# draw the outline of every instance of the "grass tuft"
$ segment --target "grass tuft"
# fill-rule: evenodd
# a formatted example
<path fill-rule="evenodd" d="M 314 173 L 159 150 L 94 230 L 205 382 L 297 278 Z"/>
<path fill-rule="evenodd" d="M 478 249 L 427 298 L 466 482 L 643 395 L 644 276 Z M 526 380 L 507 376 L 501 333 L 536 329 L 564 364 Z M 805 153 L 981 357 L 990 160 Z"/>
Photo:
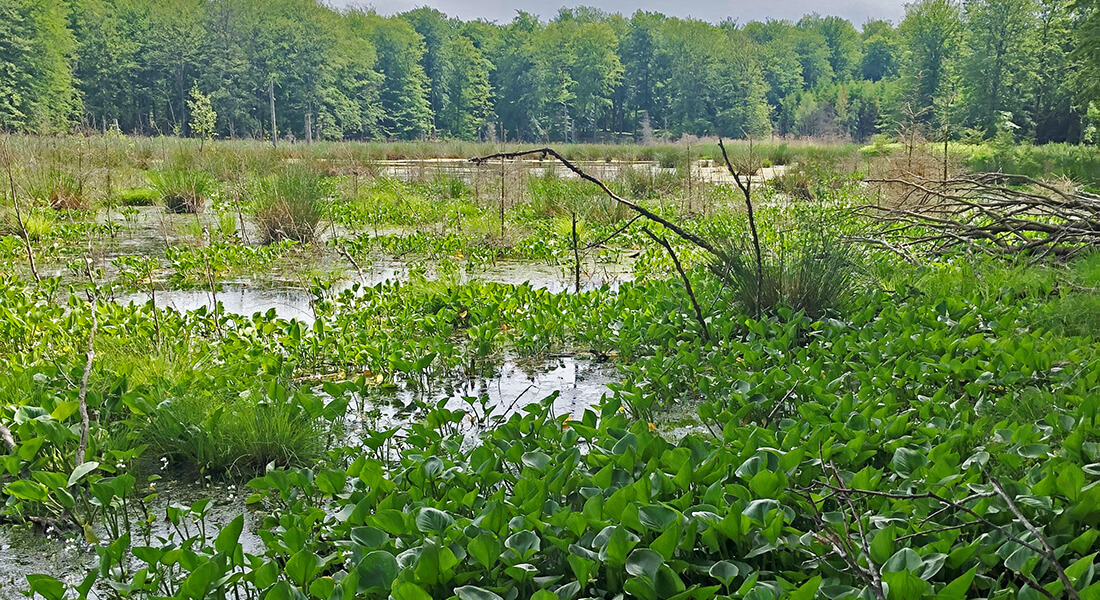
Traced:
<path fill-rule="evenodd" d="M 205 172 L 176 167 L 166 170 L 151 172 L 148 176 L 152 187 L 155 191 L 159 200 L 171 213 L 201 213 L 217 186 L 212 176 Z"/>
<path fill-rule="evenodd" d="M 785 307 L 801 312 L 812 318 L 819 318 L 831 310 L 842 309 L 853 296 L 856 279 L 856 266 L 854 250 L 851 245 L 824 234 L 819 234 L 790 247 L 779 243 L 774 250 L 764 249 L 762 264 L 762 277 L 758 278 L 755 255 L 750 245 L 728 237 L 717 244 L 722 256 L 711 263 L 711 270 L 730 287 L 736 300 L 751 313 L 775 314 L 778 308 Z"/>
<path fill-rule="evenodd" d="M 284 170 L 276 175 L 254 182 L 247 191 L 255 208 L 255 220 L 266 244 L 289 240 L 303 243 L 312 241 L 318 232 L 318 226 L 324 215 L 326 200 L 332 195 L 328 180 L 317 172 L 306 168 L 294 167 Z"/>

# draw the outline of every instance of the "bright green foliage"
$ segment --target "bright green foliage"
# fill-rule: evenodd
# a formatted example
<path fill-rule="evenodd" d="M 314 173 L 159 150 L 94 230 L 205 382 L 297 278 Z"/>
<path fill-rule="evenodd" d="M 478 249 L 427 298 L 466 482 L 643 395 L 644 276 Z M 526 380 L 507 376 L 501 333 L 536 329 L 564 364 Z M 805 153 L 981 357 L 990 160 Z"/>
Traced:
<path fill-rule="evenodd" d="M 300 167 L 287 169 L 273 176 L 258 181 L 249 186 L 248 199 L 255 207 L 257 224 L 266 243 L 288 240 L 296 242 L 308 242 L 313 240 L 318 231 L 319 224 L 327 209 L 327 201 L 331 194 L 331 184 L 320 175 L 305 168 Z"/>
<path fill-rule="evenodd" d="M 406 21 L 386 19 L 374 14 L 354 13 L 349 18 L 353 19 L 355 29 L 374 46 L 377 53 L 377 70 L 382 76 L 380 103 L 383 115 L 380 125 L 385 136 L 406 139 L 413 139 L 426 135 L 431 132 L 432 115 L 429 100 L 429 80 L 420 61 L 425 51 L 423 42 L 419 35 Z"/>
<path fill-rule="evenodd" d="M 618 37 L 607 22 L 580 19 L 568 12 L 563 12 L 552 22 L 532 37 L 530 53 L 535 67 L 537 110 L 534 116 L 536 126 L 554 139 L 569 141 L 581 141 L 587 131 L 595 134 L 597 121 L 611 108 L 611 94 L 621 78 L 623 69 L 617 53 Z"/>
<path fill-rule="evenodd" d="M 1084 18 L 1076 28 L 1076 35 L 1077 43 L 1074 53 L 1081 70 L 1078 76 L 1079 90 L 1084 101 L 1091 103 L 1100 102 L 1100 68 L 1100 15 L 1100 4 L 1095 0 L 1080 0 L 1072 4 Z"/>
<path fill-rule="evenodd" d="M 432 115 L 432 129 L 429 133 L 434 135 L 443 127 L 438 121 L 451 95 L 448 83 L 448 73 L 456 66 L 455 61 L 464 62 L 466 57 L 453 54 L 448 47 L 455 36 L 455 23 L 440 11 L 425 6 L 402 14 L 401 18 L 410 24 L 423 41 L 424 49 L 419 61 L 427 78 L 429 107 Z"/>
<path fill-rule="evenodd" d="M 1096 348 L 1080 339 L 1050 340 L 1037 330 L 1021 332 L 1017 308 L 1003 303 L 924 297 L 916 291 L 870 297 L 842 320 L 811 321 L 795 315 L 761 322 L 722 318 L 713 324 L 735 342 L 711 347 L 683 334 L 686 318 L 664 311 L 678 302 L 669 285 L 625 286 L 617 298 L 603 292 L 559 297 L 523 287 L 487 286 L 449 291 L 387 285 L 318 306 L 326 322 L 311 328 L 259 316 L 212 343 L 219 356 L 257 357 L 239 367 L 275 373 L 311 356 L 334 356 L 326 343 L 386 343 L 347 325 L 373 323 L 389 314 L 394 332 L 417 318 L 428 335 L 466 336 L 507 323 L 537 331 L 569 321 L 621 348 L 633 348 L 637 360 L 611 402 L 574 420 L 552 415 L 550 398 L 477 432 L 478 444 L 462 444 L 468 412 L 423 405 L 422 418 L 405 425 L 401 452 L 387 452 L 391 430 L 365 436 L 362 447 L 336 450 L 313 468 L 270 468 L 247 484 L 264 515 L 256 526 L 263 544 L 247 552 L 241 547 L 242 523 L 234 522 L 217 533 L 176 535 L 167 544 L 135 545 L 122 527 L 94 573 L 142 598 L 169 591 L 191 597 L 231 597 L 238 584 L 277 597 L 338 592 L 363 596 L 493 598 L 548 589 L 569 597 L 592 589 L 600 597 L 626 592 L 639 597 L 743 597 L 757 589 L 776 596 L 856 598 L 871 585 L 836 554 L 836 544 L 849 547 L 890 586 L 890 596 L 962 598 L 1022 587 L 1011 573 L 1026 573 L 1053 593 L 1060 589 L 1049 563 L 1012 539 L 1030 539 L 1024 525 L 990 486 L 994 478 L 1053 545 L 1070 581 L 1084 592 L 1091 584 L 1096 537 L 1096 404 L 1087 393 L 1099 383 L 1095 370 L 1059 367 L 1087 361 Z M 137 497 L 134 479 L 103 461 L 79 466 L 53 462 L 32 437 L 73 416 L 66 406 L 47 404 L 47 414 L 22 406 L 17 464 L 31 463 L 40 475 L 9 482 L 5 493 L 21 507 L 69 503 L 68 481 L 119 507 Z M 644 398 L 680 397 L 687 392 L 701 396 L 700 417 L 713 433 L 669 441 L 617 407 L 642 410 Z M 411 371 L 449 360 L 394 340 L 388 351 L 408 352 L 391 364 Z M 325 395 L 338 399 L 372 392 L 366 379 L 324 385 Z M 167 513 L 173 522 L 199 523 L 208 508 L 202 501 Z M 82 334 L 51 325 L 63 313 L 30 313 L 51 337 Z M 110 309 L 101 318 L 148 324 L 146 309 Z M 598 322 L 604 306 L 623 319 L 617 334 L 580 324 Z M 120 392 L 130 420 L 145 406 L 137 388 Z M 119 577 L 112 568 L 136 557 L 142 575 Z M 330 407 L 302 392 L 303 409 L 321 415 Z M 625 307 L 647 307 L 665 318 L 631 318 Z M 39 400 L 58 375 L 39 369 Z M 975 515 L 948 509 L 928 493 L 966 505 Z M 58 585 L 46 575 L 31 583 L 48 594 Z M 13 286 L 2 297 L 16 307 L 24 290 Z M 524 326 L 530 307 L 551 318 Z M 187 543 L 195 560 L 181 558 L 171 544 Z M 209 314 L 171 324 L 196 328 Z M 848 499 L 829 490 L 840 485 L 857 490 Z M 262 363 L 273 354 L 287 357 L 281 365 Z M 397 317 L 398 305 L 416 314 Z M 659 387 L 640 384 L 652 376 Z"/>
<path fill-rule="evenodd" d="M 213 211 L 252 177 L 275 175 L 272 197 L 325 199 L 338 226 L 377 231 L 331 242 L 353 257 L 410 255 L 409 282 L 311 288 L 312 324 L 219 309 L 180 314 L 152 301 L 140 306 L 100 301 L 87 402 L 93 416 L 87 456 L 78 465 L 78 387 L 93 322 L 82 284 L 47 277 L 40 285 L 0 276 L 0 423 L 11 431 L 16 448 L 0 448 L 0 494 L 7 519 L 31 516 L 71 522 L 96 547 L 98 565 L 81 586 L 34 574 L 26 585 L 47 599 L 112 588 L 136 598 L 867 598 L 880 578 L 883 598 L 1031 597 L 1025 577 L 1058 598 L 1064 586 L 1015 506 L 1052 546 L 1057 563 L 1083 598 L 1095 593 L 1099 477 L 1095 304 L 1100 269 L 1095 255 L 1041 266 L 962 256 L 926 258 L 920 267 L 870 249 L 840 264 L 866 267 L 840 303 L 818 309 L 799 303 L 796 293 L 777 301 L 764 320 L 746 316 L 743 291 L 708 274 L 698 249 L 676 245 L 707 316 L 708 342 L 662 249 L 646 244 L 634 225 L 608 244 L 637 253 L 634 281 L 577 293 L 552 293 L 533 286 L 431 278 L 412 262 L 422 260 L 471 268 L 514 254 L 554 261 L 571 249 L 561 225 L 575 211 L 586 241 L 606 238 L 630 216 L 617 213 L 587 184 L 550 175 L 529 178 L 509 223 L 530 229 L 515 241 L 486 235 L 477 185 L 447 175 L 411 182 L 283 173 L 282 159 L 293 155 L 295 168 L 340 167 L 345 152 L 411 152 L 415 145 L 258 149 L 237 141 L 174 156 L 162 167 L 188 174 L 220 170 L 241 176 L 224 194 L 209 194 Z M 609 360 L 621 375 L 601 405 L 571 415 L 554 414 L 554 398 L 524 397 L 522 407 L 406 401 L 395 390 L 463 383 L 495 371 L 503 356 L 537 358 L 578 352 Z M 794 280 L 840 284 L 847 273 L 827 268 L 829 247 L 813 246 L 805 222 L 848 236 L 864 225 L 834 212 L 857 188 L 809 163 L 854 156 L 854 148 L 753 147 L 776 164 L 801 160 L 817 203 L 787 202 L 781 196 L 759 203 L 765 248 L 776 250 L 774 266 L 802 269 Z M 291 242 L 254 247 L 232 241 L 173 246 L 162 255 L 117 256 L 118 287 L 144 286 L 154 276 L 170 286 L 271 271 L 276 262 L 323 250 L 321 244 Z M 172 467 L 249 475 L 250 512 L 209 531 L 211 500 L 160 507 L 147 466 L 164 457 Z M 708 216 L 686 217 L 674 203 L 647 205 L 715 239 L 736 234 L 743 219 L 726 187 L 708 188 Z M 675 189 L 684 182 L 634 174 L 610 183 L 617 189 Z M 52 246 L 81 245 L 97 230 L 55 221 Z M 371 409 L 395 409 L 399 424 L 343 428 L 345 421 Z M 645 148 L 649 159 L 680 165 L 690 156 L 684 148 Z M 608 146 L 572 146 L 570 157 L 601 157 L 623 149 Z M 143 523 L 168 519 L 160 540 Z M 4 237 L 6 265 L 21 240 Z"/>
<path fill-rule="evenodd" d="M 187 102 L 190 113 L 190 129 L 193 135 L 198 137 L 204 142 L 214 136 L 217 116 L 212 108 L 209 95 L 202 94 L 196 86 L 190 92 L 191 99 Z"/>
<path fill-rule="evenodd" d="M 446 103 L 438 115 L 439 128 L 449 137 L 468 140 L 476 139 L 484 131 L 491 111 L 489 77 L 490 65 L 481 52 L 469 39 L 463 36 L 456 36 L 449 40 L 443 50 L 447 60 L 443 86 L 446 94 Z"/>
<path fill-rule="evenodd" d="M 863 53 L 861 64 L 862 77 L 871 81 L 876 81 L 894 76 L 898 73 L 901 49 L 899 37 L 897 31 L 888 21 L 870 21 L 862 27 Z"/>
<path fill-rule="evenodd" d="M 1022 116 L 1024 107 L 1033 101 L 1025 91 L 1035 76 L 1035 46 L 1038 24 L 1035 20 L 1035 4 L 1030 0 L 972 0 L 966 4 L 965 55 L 961 69 L 968 98 L 967 106 L 970 111 L 969 121 L 988 136 L 994 135 L 1001 113 Z"/>
<path fill-rule="evenodd" d="M 72 75 L 72 63 L 75 41 L 71 31 L 67 28 L 68 4 L 33 0 L 3 0 L 0 4 L 0 128 L 50 133 L 59 130 L 64 130 L 80 108 L 79 97 L 76 92 Z"/>
<path fill-rule="evenodd" d="M 946 80 L 957 56 L 962 23 L 958 6 L 948 0 L 922 0 L 906 6 L 906 16 L 899 28 L 906 47 L 902 61 L 902 75 L 905 81 L 906 93 L 904 100 L 910 103 L 913 113 L 932 106 L 935 101 L 945 90 Z"/>
<path fill-rule="evenodd" d="M 213 178 L 206 172 L 191 170 L 183 166 L 173 166 L 165 170 L 152 172 L 148 174 L 151 187 L 156 193 L 160 201 L 169 211 L 177 213 L 198 213 L 202 211 L 213 193 L 216 184 Z"/>
<path fill-rule="evenodd" d="M 992 135 L 1000 112 L 1010 112 L 1026 139 L 1079 142 L 1086 138 L 1090 102 L 1097 96 L 1093 82 L 1095 6 L 1087 0 L 975 0 L 963 3 L 929 0 L 909 4 L 901 26 L 873 20 L 861 25 L 815 12 L 798 20 L 709 23 L 640 11 L 628 17 L 588 8 L 563 8 L 547 22 L 522 11 L 509 23 L 464 22 L 427 6 L 390 17 L 359 9 L 339 10 L 317 0 L 71 0 L 64 2 L 4 0 L 0 60 L 5 72 L 0 124 L 18 131 L 62 131 L 78 121 L 103 131 L 113 127 L 139 134 L 190 134 L 189 91 L 196 86 L 209 94 L 218 137 L 270 138 L 270 92 L 274 92 L 277 130 L 294 139 L 415 139 L 428 138 L 592 141 L 722 134 L 727 137 L 771 134 L 865 139 L 894 131 L 911 111 L 923 127 L 944 120 L 933 108 L 948 101 L 958 105 L 952 135 Z"/>
<path fill-rule="evenodd" d="M 816 33 L 822 37 L 828 50 L 828 62 L 833 76 L 842 81 L 852 78 L 858 73 L 861 62 L 861 40 L 859 32 L 847 20 L 833 16 L 823 17 L 815 13 L 802 18 L 797 25 L 799 29 Z"/>

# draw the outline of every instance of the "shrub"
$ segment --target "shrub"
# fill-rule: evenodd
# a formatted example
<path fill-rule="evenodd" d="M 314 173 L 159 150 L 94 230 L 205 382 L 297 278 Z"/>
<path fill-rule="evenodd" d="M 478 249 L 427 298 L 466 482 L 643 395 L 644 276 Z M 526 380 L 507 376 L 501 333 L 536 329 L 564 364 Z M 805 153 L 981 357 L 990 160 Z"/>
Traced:
<path fill-rule="evenodd" d="M 674 194 L 682 188 L 684 184 L 683 178 L 687 174 L 655 170 L 647 166 L 624 166 L 619 172 L 614 183 L 630 198 L 651 199 Z"/>
<path fill-rule="evenodd" d="M 791 198 L 802 200 L 814 200 L 816 197 L 812 189 L 816 181 L 814 177 L 805 169 L 795 166 L 779 172 L 769 183 L 775 190 L 786 195 Z"/>
<path fill-rule="evenodd" d="M 275 176 L 255 182 L 248 191 L 255 208 L 255 218 L 265 242 L 270 243 L 286 240 L 306 242 L 312 241 L 318 230 L 318 225 L 323 217 L 325 200 L 330 196 L 330 187 L 327 180 L 316 172 L 302 168 L 290 168 Z"/>
<path fill-rule="evenodd" d="M 711 262 L 711 270 L 728 285 L 737 301 L 751 313 L 772 314 L 782 305 L 813 318 L 819 318 L 831 310 L 843 308 L 854 293 L 856 266 L 852 245 L 825 234 L 815 234 L 791 246 L 779 244 L 775 250 L 763 249 L 762 278 L 758 278 L 755 254 L 750 244 L 732 239 L 725 239 L 716 244 L 722 257 Z"/>
<path fill-rule="evenodd" d="M 432 178 L 429 184 L 429 188 L 433 195 L 447 199 L 456 199 L 465 197 L 470 195 L 472 191 L 467 183 L 462 179 L 453 175 L 443 174 L 439 174 Z"/>
<path fill-rule="evenodd" d="M 215 189 L 215 182 L 212 176 L 202 171 L 195 171 L 182 168 L 172 168 L 168 170 L 152 172 L 148 176 L 153 189 L 159 199 L 171 213 L 200 213 Z"/>

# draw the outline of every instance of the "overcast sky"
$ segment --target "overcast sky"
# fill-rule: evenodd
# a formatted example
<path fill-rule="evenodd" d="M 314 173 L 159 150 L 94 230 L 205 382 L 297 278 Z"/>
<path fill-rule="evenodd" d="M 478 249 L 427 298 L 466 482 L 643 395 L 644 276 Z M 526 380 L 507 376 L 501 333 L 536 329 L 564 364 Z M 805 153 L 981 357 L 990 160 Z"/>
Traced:
<path fill-rule="evenodd" d="M 560 0 L 327 0 L 337 8 L 351 5 L 372 7 L 382 14 L 392 14 L 405 11 L 421 6 L 431 6 L 449 15 L 468 20 L 482 18 L 503 23 L 510 22 L 519 9 L 541 16 L 544 20 L 553 16 L 561 6 L 594 6 L 609 12 L 617 12 L 628 16 L 638 9 L 663 13 L 670 16 L 691 17 L 713 22 L 718 22 L 731 17 L 741 23 L 768 18 L 796 20 L 806 13 L 817 12 L 823 15 L 834 15 L 846 18 L 858 27 L 869 19 L 886 19 L 898 24 L 904 13 L 904 0 L 727 0 L 670 2 L 666 0 L 581 0 L 566 3 Z"/>

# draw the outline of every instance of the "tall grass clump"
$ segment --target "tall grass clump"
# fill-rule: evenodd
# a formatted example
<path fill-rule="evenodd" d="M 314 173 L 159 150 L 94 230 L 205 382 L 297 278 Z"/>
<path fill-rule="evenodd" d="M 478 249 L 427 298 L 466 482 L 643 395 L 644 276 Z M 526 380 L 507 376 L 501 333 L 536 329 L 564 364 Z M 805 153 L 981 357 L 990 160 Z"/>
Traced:
<path fill-rule="evenodd" d="M 331 187 L 327 179 L 311 169 L 297 167 L 286 169 L 274 176 L 255 181 L 249 188 L 248 193 L 255 208 L 255 220 L 266 244 L 287 240 L 305 243 L 313 240 L 318 231 L 318 226 L 324 215 L 326 200 L 330 197 Z"/>
<path fill-rule="evenodd" d="M 678 170 L 673 172 L 644 167 L 627 166 L 620 170 L 614 182 L 618 190 L 624 193 L 629 197 L 640 199 L 654 199 L 664 196 L 670 196 L 682 189 L 686 174 Z"/>
<path fill-rule="evenodd" d="M 151 186 L 156 193 L 157 197 L 167 210 L 174 213 L 200 213 L 215 191 L 216 184 L 214 179 L 209 173 L 187 169 L 176 166 L 165 170 L 149 172 L 148 177 Z"/>
<path fill-rule="evenodd" d="M 62 211 L 77 210 L 91 210 L 91 204 L 82 178 L 56 170 L 51 169 L 31 182 L 30 193 L 32 199 L 47 204 L 54 209 Z"/>
<path fill-rule="evenodd" d="M 273 397 L 252 391 L 239 394 L 199 388 L 180 389 L 167 400 L 160 403 L 157 413 L 144 433 L 151 446 L 180 466 L 201 470 L 251 472 L 260 470 L 269 463 L 285 466 L 308 464 L 323 454 L 325 447 L 325 427 L 321 420 L 311 417 L 292 395 L 280 393 Z"/>
<path fill-rule="evenodd" d="M 32 241 L 39 241 L 45 238 L 55 230 L 57 217 L 46 213 L 41 209 L 35 209 L 23 214 L 21 227 L 14 211 L 6 209 L 0 212 L 0 235 L 9 235 L 22 238 L 24 229 L 27 237 Z"/>
<path fill-rule="evenodd" d="M 736 301 L 751 314 L 775 314 L 778 308 L 784 307 L 801 312 L 811 318 L 819 318 L 831 311 L 843 309 L 853 297 L 856 284 L 857 265 L 854 247 L 838 238 L 822 233 L 814 233 L 793 244 L 778 243 L 772 248 L 766 248 L 762 255 L 762 268 L 759 274 L 754 252 L 750 246 L 742 241 L 728 238 L 715 243 L 720 256 L 711 262 L 710 268 L 730 289 Z"/>

